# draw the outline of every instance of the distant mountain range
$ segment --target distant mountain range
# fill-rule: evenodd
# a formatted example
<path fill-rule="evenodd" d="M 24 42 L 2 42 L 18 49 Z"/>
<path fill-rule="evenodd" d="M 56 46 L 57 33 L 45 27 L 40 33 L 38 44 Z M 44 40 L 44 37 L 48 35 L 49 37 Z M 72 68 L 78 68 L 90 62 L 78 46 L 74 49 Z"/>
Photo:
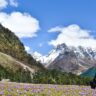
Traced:
<path fill-rule="evenodd" d="M 78 47 L 68 46 L 65 44 L 61 44 L 59 45 L 52 50 L 51 50 L 47 56 L 43 56 L 40 54 L 36 52 L 32 53 L 32 55 L 34 58 L 35 59 L 38 61 L 39 61 L 44 64 L 46 68 L 50 69 L 54 69 L 61 70 L 67 72 L 71 72 L 79 75 L 80 74 L 86 71 L 90 68 L 96 65 L 96 50 L 94 50 L 90 48 L 85 48 L 81 46 Z"/>

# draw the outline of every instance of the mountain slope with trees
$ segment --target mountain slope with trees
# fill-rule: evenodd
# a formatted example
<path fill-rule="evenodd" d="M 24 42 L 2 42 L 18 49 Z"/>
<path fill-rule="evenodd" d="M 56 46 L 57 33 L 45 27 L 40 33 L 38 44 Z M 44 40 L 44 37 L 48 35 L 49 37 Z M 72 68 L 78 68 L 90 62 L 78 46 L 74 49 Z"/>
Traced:
<path fill-rule="evenodd" d="M 33 57 L 25 51 L 24 45 L 23 44 L 15 34 L 8 29 L 3 27 L 4 26 L 0 25 L 0 52 L 2 52 L 13 57 L 21 62 L 22 62 L 27 65 L 36 70 L 40 70 L 44 69 L 43 65 L 38 62 L 35 61 L 35 59 L 33 59 Z"/>
<path fill-rule="evenodd" d="M 4 26 L 0 25 L 0 80 L 5 79 L 10 79 L 11 81 L 20 82 L 32 82 L 32 74 L 38 71 L 45 70 L 45 69 L 42 64 L 38 62 L 34 59 L 33 58 L 31 55 L 26 52 L 23 44 L 15 34 L 8 29 L 3 27 Z"/>

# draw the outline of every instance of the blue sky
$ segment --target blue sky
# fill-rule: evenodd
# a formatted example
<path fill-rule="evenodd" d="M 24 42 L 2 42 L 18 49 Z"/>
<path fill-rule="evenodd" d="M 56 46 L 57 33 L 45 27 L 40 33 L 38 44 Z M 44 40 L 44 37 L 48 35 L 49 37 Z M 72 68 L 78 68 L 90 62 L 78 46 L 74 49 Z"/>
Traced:
<path fill-rule="evenodd" d="M 25 37 L 20 37 L 21 41 L 25 44 L 24 45 L 30 48 L 30 51 L 28 52 L 32 52 L 36 51 L 42 54 L 46 54 L 55 46 L 59 44 L 59 42 L 64 43 L 62 42 L 67 43 L 67 41 L 68 39 L 68 44 L 71 45 L 72 42 L 66 37 L 64 32 L 66 32 L 71 36 L 69 31 L 71 30 L 74 31 L 73 34 L 77 34 L 75 37 L 73 36 L 77 41 L 75 45 L 77 46 L 79 41 L 82 43 L 83 41 L 80 39 L 77 39 L 83 37 L 84 42 L 86 42 L 82 45 L 90 47 L 91 45 L 96 43 L 95 36 L 96 38 L 96 32 L 95 34 L 96 28 L 96 0 L 14 0 L 13 1 L 13 4 L 11 4 L 12 2 L 9 2 L 13 0 L 9 0 L 7 0 L 7 1 L 8 4 L 3 7 L 1 5 L 1 13 L 4 13 L 8 15 L 4 17 L 3 15 L 1 17 L 5 19 L 8 16 L 10 16 L 10 14 L 18 12 L 24 15 L 24 13 L 28 14 L 33 18 L 35 18 L 38 22 L 39 23 L 38 25 L 35 21 L 35 25 L 36 23 L 39 27 L 38 28 L 33 30 L 36 36 L 29 36 L 29 38 L 26 34 Z M 0 21 L 6 28 L 7 26 L 7 24 L 10 30 L 14 31 L 8 24 L 2 22 L 2 20 Z M 77 33 L 78 29 L 81 30 L 80 33 L 81 34 L 82 34 L 82 30 L 85 35 L 80 37 L 76 36 L 79 35 L 79 32 Z M 65 41 L 65 39 L 60 41 L 59 35 L 62 35 L 61 37 L 63 38 L 63 35 L 67 38 Z M 89 40 L 89 41 L 92 44 L 87 45 L 84 44 Z M 88 40 L 84 40 L 87 38 L 84 38 L 85 37 L 89 38 L 88 39 Z M 21 27 L 24 28 L 25 26 L 22 25 Z M 50 41 L 54 40 L 54 42 L 52 42 Z M 2 2 L 5 0 L 1 0 Z M 18 23 L 20 18 L 18 19 Z M 58 29 L 57 27 L 59 27 L 59 31 Z M 10 21 L 9 19 L 8 23 Z M 13 22 L 9 23 L 12 24 L 12 23 Z M 73 39 L 71 40 L 75 41 Z M 51 42 L 52 43 L 47 43 L 50 42 Z M 11 20 L 12 22 L 12 19 Z M 53 29 L 55 30 L 52 30 Z M 22 31 L 23 33 L 23 30 Z"/>

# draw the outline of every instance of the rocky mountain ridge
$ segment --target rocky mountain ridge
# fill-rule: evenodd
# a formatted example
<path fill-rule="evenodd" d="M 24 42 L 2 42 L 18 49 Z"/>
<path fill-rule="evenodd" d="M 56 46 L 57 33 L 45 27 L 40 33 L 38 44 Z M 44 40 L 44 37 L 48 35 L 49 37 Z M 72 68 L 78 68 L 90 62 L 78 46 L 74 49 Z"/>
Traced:
<path fill-rule="evenodd" d="M 91 67 L 96 65 L 96 50 L 94 49 L 89 48 L 85 48 L 81 46 L 76 47 L 70 46 L 65 45 L 67 44 L 62 44 L 60 45 L 59 45 L 52 50 L 50 52 L 47 56 L 43 56 L 35 52 L 32 56 L 38 61 L 42 62 L 48 69 L 55 69 L 64 71 L 69 72 L 75 73 L 76 74 L 80 74 L 85 71 L 89 68 L 91 68 Z"/>

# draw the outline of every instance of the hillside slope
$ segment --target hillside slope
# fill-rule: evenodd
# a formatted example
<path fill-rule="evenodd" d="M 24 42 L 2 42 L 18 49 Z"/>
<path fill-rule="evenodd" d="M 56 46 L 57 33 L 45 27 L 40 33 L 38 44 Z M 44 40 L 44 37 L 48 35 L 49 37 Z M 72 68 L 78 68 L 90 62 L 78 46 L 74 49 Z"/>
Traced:
<path fill-rule="evenodd" d="M 0 27 L 0 52 L 4 53 L 13 57 L 19 61 L 25 64 L 26 65 L 27 65 L 36 70 L 41 70 L 45 68 L 41 65 L 43 64 L 39 64 L 41 63 L 35 61 L 35 59 L 33 59 L 31 55 L 26 52 L 23 44 L 15 34 L 6 28 L 4 28 L 1 24 Z"/>
<path fill-rule="evenodd" d="M 24 64 L 18 61 L 12 57 L 1 52 L 0 53 L 0 65 L 7 70 L 13 70 L 11 71 L 16 72 L 20 70 L 25 70 L 26 71 L 27 70 L 31 72 L 32 73 L 36 72 L 35 71 L 35 70 Z"/>
<path fill-rule="evenodd" d="M 96 66 L 94 67 L 89 68 L 87 71 L 86 71 L 81 74 L 81 76 L 83 76 L 94 77 L 96 73 Z"/>

